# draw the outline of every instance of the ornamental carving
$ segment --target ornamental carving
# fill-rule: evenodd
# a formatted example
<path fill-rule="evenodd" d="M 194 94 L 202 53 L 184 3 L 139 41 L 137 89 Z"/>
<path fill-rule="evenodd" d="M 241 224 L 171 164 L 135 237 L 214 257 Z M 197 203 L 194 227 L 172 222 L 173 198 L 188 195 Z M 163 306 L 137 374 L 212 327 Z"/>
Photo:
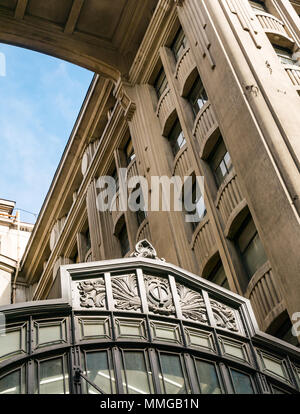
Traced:
<path fill-rule="evenodd" d="M 172 296 L 169 285 L 168 280 L 159 277 L 151 276 L 146 276 L 144 280 L 145 280 L 145 284 L 148 302 L 149 311 L 159 314 L 164 315 L 171 315 L 175 314 L 175 308 L 173 304 Z"/>
<path fill-rule="evenodd" d="M 102 277 L 101 279 L 91 280 L 85 281 L 78 283 L 77 287 L 79 291 L 80 297 L 80 306 L 86 308 L 106 308 L 105 301 L 106 293 L 104 280 Z"/>
<path fill-rule="evenodd" d="M 211 306 L 214 318 L 218 327 L 224 328 L 235 332 L 239 331 L 238 327 L 234 310 L 226 306 L 225 305 L 213 300 L 211 300 Z"/>
<path fill-rule="evenodd" d="M 115 308 L 122 310 L 132 310 L 136 311 L 141 310 L 141 301 L 138 293 L 137 280 L 135 274 L 128 274 L 130 275 L 119 276 L 111 278 L 112 289 L 114 301 Z"/>
<path fill-rule="evenodd" d="M 186 287 L 182 285 L 177 285 L 177 290 L 180 302 L 182 314 L 184 318 L 203 323 L 208 323 L 207 316 L 206 307 L 203 299 L 201 294 Z"/>
<path fill-rule="evenodd" d="M 149 258 L 158 260 L 165 261 L 165 259 L 158 259 L 156 251 L 152 245 L 147 239 L 143 239 L 137 243 L 135 247 L 135 251 L 131 254 L 131 257 L 136 257 Z"/>

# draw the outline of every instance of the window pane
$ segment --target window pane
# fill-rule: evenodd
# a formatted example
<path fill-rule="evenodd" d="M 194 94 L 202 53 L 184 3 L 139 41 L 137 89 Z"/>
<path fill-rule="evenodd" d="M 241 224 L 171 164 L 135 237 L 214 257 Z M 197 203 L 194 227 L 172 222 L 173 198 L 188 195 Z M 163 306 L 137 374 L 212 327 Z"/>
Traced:
<path fill-rule="evenodd" d="M 250 377 L 246 374 L 233 370 L 231 370 L 231 373 L 234 387 L 236 395 L 237 394 L 254 394 L 254 392 Z"/>
<path fill-rule="evenodd" d="M 22 373 L 21 369 L 11 373 L 0 379 L 0 394 L 19 394 L 24 393 L 25 385 L 25 377 Z"/>
<path fill-rule="evenodd" d="M 63 358 L 56 358 L 58 359 L 53 359 L 42 362 L 40 362 L 39 367 L 39 394 L 62 394 L 69 393 L 68 386 L 68 375 L 65 375 L 64 371 L 63 362 Z M 36 393 L 38 393 L 38 389 L 36 389 Z"/>
<path fill-rule="evenodd" d="M 9 354 L 13 354 L 21 352 L 21 350 L 25 348 L 25 338 L 26 332 L 25 328 L 20 327 L 14 330 L 8 331 L 7 331 L 5 335 L 0 335 L 0 359 L 5 355 Z"/>
<path fill-rule="evenodd" d="M 124 386 L 125 393 L 127 388 L 127 394 L 148 394 L 153 393 L 153 387 L 151 382 L 152 380 L 148 377 L 149 368 L 147 368 L 148 362 L 146 366 L 145 356 L 143 352 L 124 352 L 123 356 L 124 369 L 122 370 L 122 375 Z M 126 374 L 125 376 L 124 368 L 126 370 Z"/>
<path fill-rule="evenodd" d="M 227 289 L 230 289 L 229 286 L 227 278 L 225 274 L 224 268 L 223 267 L 221 263 L 214 272 L 212 276 L 210 276 L 209 280 Z"/>
<path fill-rule="evenodd" d="M 222 392 L 214 364 L 198 360 L 196 360 L 196 366 L 201 393 L 206 394 L 218 394 L 222 393 Z"/>
<path fill-rule="evenodd" d="M 183 31 L 182 28 L 180 28 L 176 35 L 173 43 L 171 47 L 172 50 L 174 54 L 176 61 L 178 60 L 178 59 L 182 54 L 185 49 L 186 49 L 187 41 Z"/>
<path fill-rule="evenodd" d="M 158 100 L 168 86 L 166 76 L 163 70 L 164 69 L 161 69 L 154 83 L 154 86 L 157 94 Z"/>
<path fill-rule="evenodd" d="M 105 351 L 100 352 L 92 352 L 86 354 L 86 374 L 90 381 L 94 383 L 102 390 L 108 394 L 115 393 L 115 382 L 114 375 L 110 367 L 112 366 L 111 355 Z M 88 384 L 87 385 L 87 392 L 93 394 L 98 394 L 98 392 L 95 388 Z"/>
<path fill-rule="evenodd" d="M 264 364 L 267 370 L 273 373 L 278 376 L 286 378 L 286 376 L 285 371 L 281 362 L 265 356 L 263 356 L 263 358 Z"/>
<path fill-rule="evenodd" d="M 119 234 L 119 239 L 121 247 L 121 252 L 123 257 L 129 252 L 130 248 L 130 246 L 127 232 L 126 225 L 124 224 Z"/>
<path fill-rule="evenodd" d="M 171 145 L 172 150 L 174 157 L 180 149 L 185 145 L 186 141 L 180 124 L 178 120 L 177 120 L 171 130 L 168 136 L 168 139 Z"/>
<path fill-rule="evenodd" d="M 38 341 L 36 341 L 40 344 L 51 342 L 59 341 L 62 339 L 61 336 L 61 325 L 59 324 L 60 325 L 46 326 L 39 326 L 38 331 Z"/>
<path fill-rule="evenodd" d="M 188 96 L 188 100 L 190 103 L 195 116 L 196 116 L 199 111 L 202 107 L 208 100 L 208 98 L 200 77 L 198 77 L 194 83 Z"/>
<path fill-rule="evenodd" d="M 244 261 L 249 277 L 251 277 L 267 260 L 267 258 L 264 250 L 258 235 L 256 232 L 256 234 L 246 249 L 242 256 L 243 256 Z"/>
<path fill-rule="evenodd" d="M 162 387 L 162 391 L 163 389 L 165 394 L 186 394 L 187 390 L 185 382 L 182 368 L 181 364 L 180 357 L 175 355 L 160 354 L 161 365 L 162 375 L 160 376 Z"/>

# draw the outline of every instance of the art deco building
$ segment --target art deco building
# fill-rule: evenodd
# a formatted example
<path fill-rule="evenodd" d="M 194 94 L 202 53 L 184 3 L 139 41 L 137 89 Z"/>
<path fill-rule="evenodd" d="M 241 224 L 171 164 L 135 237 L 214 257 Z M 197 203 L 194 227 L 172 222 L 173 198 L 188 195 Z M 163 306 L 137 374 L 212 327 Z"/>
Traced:
<path fill-rule="evenodd" d="M 5 315 L 16 342 L 14 347 L 7 334 L 6 350 L 0 365 L 0 385 L 2 392 L 52 392 L 69 392 L 170 393 L 299 392 L 299 337 L 292 334 L 293 315 L 300 311 L 300 198 L 299 162 L 300 158 L 300 2 L 285 0 L 152 0 L 138 1 L 71 0 L 43 2 L 18 0 L 14 2 L 0 1 L 0 40 L 54 55 L 96 71 L 25 252 L 17 280 L 17 302 L 0 309 Z M 121 168 L 127 169 L 127 177 L 143 176 L 150 185 L 152 176 L 192 176 L 195 183 L 191 191 L 196 194 L 196 176 L 204 176 L 204 195 L 195 199 L 199 222 L 187 223 L 184 211 L 99 211 L 97 182 L 100 176 L 117 177 Z M 166 263 L 159 260 L 144 240 L 149 240 Z M 152 196 L 148 189 L 140 198 L 145 204 Z M 136 257 L 132 257 L 137 242 Z"/>

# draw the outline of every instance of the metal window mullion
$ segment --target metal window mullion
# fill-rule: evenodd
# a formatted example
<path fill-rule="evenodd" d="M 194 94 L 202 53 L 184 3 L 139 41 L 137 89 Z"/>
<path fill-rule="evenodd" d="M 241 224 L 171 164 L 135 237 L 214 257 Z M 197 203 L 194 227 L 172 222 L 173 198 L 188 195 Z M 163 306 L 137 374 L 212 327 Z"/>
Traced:
<path fill-rule="evenodd" d="M 229 369 L 224 363 L 220 363 L 219 365 L 221 377 L 222 377 L 224 386 L 225 386 L 225 391 L 229 394 L 235 394 L 235 391 L 233 382 L 230 371 L 229 373 L 228 371 Z"/>
<path fill-rule="evenodd" d="M 154 387 L 154 390 L 156 394 L 162 394 L 162 392 L 159 379 L 159 363 L 158 358 L 154 349 L 152 348 L 151 347 L 148 351 L 149 360 L 150 362 L 150 366 L 152 374 L 152 378 Z"/>
<path fill-rule="evenodd" d="M 119 350 L 120 356 L 122 360 L 122 365 L 124 374 L 126 390 L 126 393 L 129 394 L 128 384 L 127 373 L 126 365 L 125 361 L 124 352 L 121 348 L 121 350 Z M 122 371 L 121 374 L 122 376 Z M 122 383 L 123 385 L 123 380 Z M 124 388 L 124 385 L 123 386 Z"/>
<path fill-rule="evenodd" d="M 200 394 L 200 390 L 199 383 L 200 385 L 199 379 L 197 382 L 197 377 L 199 376 L 196 377 L 197 374 L 194 366 L 192 358 L 190 354 L 185 353 L 184 356 L 185 365 L 186 367 L 186 371 L 189 383 L 191 387 L 192 394 Z"/>
<path fill-rule="evenodd" d="M 113 357 L 115 372 L 116 390 L 118 394 L 124 394 L 123 383 L 122 383 L 121 364 L 120 352 L 119 349 L 117 347 L 113 347 L 112 349 Z"/>

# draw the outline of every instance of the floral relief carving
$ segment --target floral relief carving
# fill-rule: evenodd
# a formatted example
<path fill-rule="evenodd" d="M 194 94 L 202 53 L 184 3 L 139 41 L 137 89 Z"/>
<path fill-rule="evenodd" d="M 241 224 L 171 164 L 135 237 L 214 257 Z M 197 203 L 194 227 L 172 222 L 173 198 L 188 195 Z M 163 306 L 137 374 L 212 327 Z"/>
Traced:
<path fill-rule="evenodd" d="M 138 291 L 137 280 L 135 274 L 125 275 L 112 277 L 111 281 L 112 287 L 113 296 L 115 303 L 115 308 L 123 310 L 132 310 L 136 311 L 141 310 L 141 300 L 139 296 Z"/>
<path fill-rule="evenodd" d="M 208 322 L 206 308 L 204 301 L 201 294 L 186 287 L 182 285 L 177 285 L 177 290 L 179 297 L 181 308 L 182 314 L 184 318 L 207 324 Z"/>
<path fill-rule="evenodd" d="M 79 291 L 80 299 L 80 303 L 81 307 L 90 308 L 105 308 L 106 306 L 105 302 L 106 294 L 104 279 L 100 278 L 101 279 L 83 281 L 78 283 L 77 287 Z"/>
<path fill-rule="evenodd" d="M 146 276 L 144 280 L 145 280 L 145 284 L 148 302 L 149 311 L 163 315 L 171 315 L 175 314 L 175 308 L 173 304 L 172 296 L 168 280 L 163 278 L 152 276 Z"/>
<path fill-rule="evenodd" d="M 211 306 L 214 318 L 215 318 L 216 324 L 219 327 L 227 329 L 235 332 L 239 331 L 235 314 L 234 310 L 214 300 L 211 300 Z"/>

